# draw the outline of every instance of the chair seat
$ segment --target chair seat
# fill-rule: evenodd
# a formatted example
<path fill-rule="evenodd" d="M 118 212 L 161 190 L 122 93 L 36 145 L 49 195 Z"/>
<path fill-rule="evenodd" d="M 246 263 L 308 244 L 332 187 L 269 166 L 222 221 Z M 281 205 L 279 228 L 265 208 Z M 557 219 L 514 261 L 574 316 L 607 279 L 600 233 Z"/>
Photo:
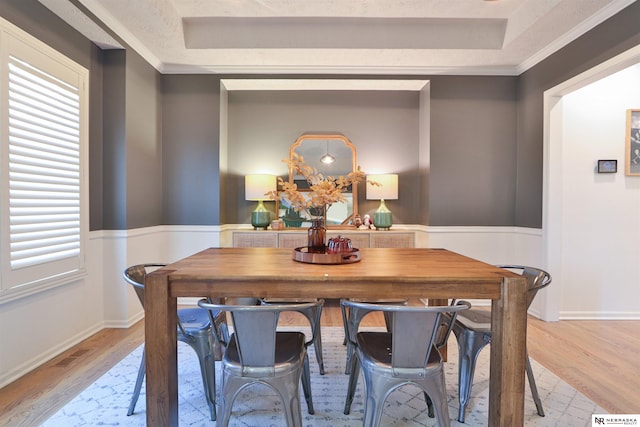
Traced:
<path fill-rule="evenodd" d="M 305 335 L 300 332 L 276 332 L 275 373 L 281 370 L 290 370 L 293 363 L 301 362 L 304 358 L 304 351 Z M 242 370 L 237 346 L 235 338 L 235 334 L 232 334 L 229 344 L 223 357 L 223 361 L 225 365 L 225 369 L 229 368 L 240 371 Z M 274 371 L 273 367 L 269 367 L 269 371 Z M 245 367 L 245 373 L 248 371 Z M 260 368 L 251 368 L 255 370 Z M 260 376 L 264 375 L 263 371 Z"/>
<path fill-rule="evenodd" d="M 298 303 L 314 302 L 319 300 L 316 298 L 262 298 L 262 302 L 269 304 L 281 304 L 279 303 L 285 304 L 290 303 L 294 304 L 295 303 L 300 304 Z"/>
<path fill-rule="evenodd" d="M 183 308 L 178 310 L 178 316 L 182 324 L 186 331 L 193 330 L 200 330 L 208 328 L 210 325 L 210 320 L 209 315 L 207 311 L 200 308 Z M 215 316 L 218 314 L 214 314 L 214 318 Z"/>
<path fill-rule="evenodd" d="M 388 304 L 407 305 L 407 299 L 391 298 L 378 298 L 374 299 L 368 298 L 349 298 L 350 301 L 377 304 Z"/>
<path fill-rule="evenodd" d="M 457 315 L 456 321 L 462 324 L 465 328 L 473 330 L 477 332 L 491 332 L 491 311 L 487 310 L 475 309 L 471 309 Z"/>

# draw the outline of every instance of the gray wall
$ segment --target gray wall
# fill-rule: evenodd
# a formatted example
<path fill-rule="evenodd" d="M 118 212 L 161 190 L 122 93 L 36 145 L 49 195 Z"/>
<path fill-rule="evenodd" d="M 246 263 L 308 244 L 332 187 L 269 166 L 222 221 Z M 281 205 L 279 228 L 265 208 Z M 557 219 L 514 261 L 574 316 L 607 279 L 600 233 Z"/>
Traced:
<path fill-rule="evenodd" d="M 97 230 L 102 229 L 104 220 L 103 209 L 103 197 L 104 179 L 103 160 L 104 156 L 103 149 L 103 134 L 104 130 L 103 121 L 104 113 L 102 96 L 104 81 L 104 69 L 103 64 L 104 58 L 103 51 L 93 45 L 89 81 L 90 101 L 89 110 L 90 120 L 89 138 L 90 142 L 89 153 L 89 169 L 90 177 L 89 182 L 90 230 Z"/>
<path fill-rule="evenodd" d="M 102 52 L 100 66 L 90 72 L 102 76 L 102 91 L 91 95 L 92 100 L 96 97 L 101 100 L 99 104 L 102 110 L 101 137 L 96 134 L 90 143 L 91 160 L 90 164 L 91 212 L 91 229 L 130 229 L 161 224 L 163 215 L 162 120 L 162 95 L 160 74 L 137 54 L 131 50 L 110 50 Z M 102 182 L 101 192 L 97 184 Z M 92 211 L 101 210 L 101 215 Z M 92 135 L 96 133 L 92 128 Z"/>
<path fill-rule="evenodd" d="M 127 49 L 125 73 L 125 83 L 126 103 L 125 107 L 126 183 L 126 228 L 130 229 L 161 224 L 163 216 L 163 186 L 162 149 L 162 106 L 161 75 L 138 55 Z"/>
<path fill-rule="evenodd" d="M 219 77 L 208 75 L 164 75 L 162 81 L 163 103 L 163 147 L 164 221 L 167 224 L 192 225 L 212 225 L 221 223 L 219 165 L 219 131 L 220 109 L 219 90 L 220 82 Z"/>
<path fill-rule="evenodd" d="M 0 0 L 0 16 L 52 47 L 87 68 L 91 68 L 91 51 L 93 47 L 91 42 L 42 5 L 36 0 Z"/>
<path fill-rule="evenodd" d="M 468 226 L 477 225 L 500 226 L 516 225 L 514 214 L 515 206 L 515 184 L 517 173 L 515 164 L 517 145 L 516 133 L 517 127 L 516 77 L 435 76 L 431 80 L 431 167 L 429 176 L 430 206 L 430 226 Z"/>
<path fill-rule="evenodd" d="M 90 145 L 89 149 L 90 167 L 90 228 L 94 230 L 103 229 L 103 170 L 102 166 L 103 158 L 102 144 L 103 120 L 103 52 L 71 27 L 35 0 L 0 0 L 0 15 L 5 19 L 36 37 L 90 70 L 90 104 L 89 117 L 90 127 L 89 131 Z"/>
<path fill-rule="evenodd" d="M 229 171 L 227 213 L 238 223 L 248 223 L 256 202 L 244 201 L 244 176 L 251 173 L 268 172 L 284 177 L 288 176 L 287 165 L 281 161 L 288 157 L 290 145 L 303 133 L 339 133 L 349 138 L 356 148 L 357 162 L 366 173 L 399 173 L 399 200 L 388 202 L 397 223 L 417 223 L 420 191 L 418 178 L 418 93 L 405 91 L 239 91 L 229 93 L 228 110 L 228 165 Z M 362 183 L 359 187 L 359 210 L 362 215 L 373 212 L 380 202 L 366 201 L 365 187 Z M 267 208 L 273 210 L 276 203 L 267 203 Z"/>
<path fill-rule="evenodd" d="M 1 15 L 91 70 L 90 152 L 91 229 L 125 229 L 162 224 L 209 224 L 246 222 L 247 203 L 235 192 L 236 203 L 219 203 L 226 189 L 219 171 L 219 76 L 160 75 L 129 48 L 125 53 L 99 53 L 90 42 L 34 0 L 0 0 Z M 542 141 L 543 123 L 542 98 L 544 90 L 640 43 L 640 2 L 635 2 L 625 10 L 518 77 L 414 76 L 409 78 L 431 80 L 431 165 L 429 176 L 430 225 L 507 225 L 542 227 Z M 398 222 L 411 222 L 416 215 L 411 205 L 413 193 L 406 197 L 402 194 L 393 209 L 399 214 Z M 414 147 L 393 145 L 394 149 L 383 153 L 386 162 L 409 158 Z M 359 148 L 359 158 L 364 161 L 357 129 L 351 137 Z M 250 76 L 255 79 L 275 76 Z M 404 182 L 413 182 L 410 174 Z M 253 123 L 243 123 L 249 130 Z"/>
<path fill-rule="evenodd" d="M 102 52 L 87 39 L 35 0 L 0 0 L 0 15 L 90 70 L 90 116 L 89 120 L 90 196 L 90 230 L 122 229 L 156 225 L 162 223 L 162 141 L 160 128 L 161 118 L 161 101 L 160 74 L 131 49 Z"/>
<path fill-rule="evenodd" d="M 517 177 L 516 225 L 527 227 L 540 227 L 542 223 L 543 135 L 543 97 L 544 91 L 577 75 L 619 54 L 640 44 L 640 2 L 637 1 L 619 13 L 522 74 L 518 80 L 518 130 Z"/>
<path fill-rule="evenodd" d="M 127 178 L 126 139 L 126 80 L 125 76 L 126 60 L 126 52 L 121 50 L 104 51 L 103 60 L 103 88 L 104 98 L 102 102 L 104 118 L 102 141 L 100 145 L 102 154 L 100 164 L 103 176 L 98 176 L 94 170 L 90 170 L 91 181 L 100 179 L 103 183 L 103 190 L 99 193 L 91 193 L 92 209 L 97 208 L 98 199 L 101 194 L 102 224 L 91 224 L 99 229 L 126 229 L 127 202 L 126 197 Z M 92 150 L 97 150 L 97 141 L 91 141 Z M 92 166 L 99 162 L 92 162 Z"/>

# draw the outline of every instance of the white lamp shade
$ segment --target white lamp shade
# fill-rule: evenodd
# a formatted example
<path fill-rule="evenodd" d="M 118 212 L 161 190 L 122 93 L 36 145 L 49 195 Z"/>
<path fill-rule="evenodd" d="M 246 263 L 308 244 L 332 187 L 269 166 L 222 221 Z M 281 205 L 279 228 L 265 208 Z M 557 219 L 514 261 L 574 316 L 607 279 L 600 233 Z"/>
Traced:
<path fill-rule="evenodd" d="M 266 200 L 270 198 L 264 194 L 276 190 L 276 176 L 267 174 L 254 174 L 245 176 L 245 199 L 252 201 Z"/>
<path fill-rule="evenodd" d="M 381 174 L 377 175 L 367 175 L 366 194 L 366 198 L 369 200 L 394 200 L 398 199 L 398 174 Z M 375 186 L 369 183 L 370 180 L 381 184 L 381 186 Z"/>

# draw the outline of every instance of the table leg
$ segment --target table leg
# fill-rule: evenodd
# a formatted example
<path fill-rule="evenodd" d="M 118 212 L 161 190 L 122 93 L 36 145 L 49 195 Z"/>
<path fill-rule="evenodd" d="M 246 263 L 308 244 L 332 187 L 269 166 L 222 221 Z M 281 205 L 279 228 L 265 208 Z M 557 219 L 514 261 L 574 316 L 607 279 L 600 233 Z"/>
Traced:
<path fill-rule="evenodd" d="M 501 299 L 492 301 L 492 326 L 490 374 L 489 415 L 489 426 L 515 427 L 524 425 L 524 402 L 526 339 L 526 279 L 518 277 L 505 277 L 502 284 Z"/>
<path fill-rule="evenodd" d="M 145 281 L 145 331 L 146 365 L 146 410 L 148 426 L 178 426 L 177 371 L 177 326 L 176 321 L 177 299 L 170 297 L 168 275 L 159 272 L 149 274 Z"/>

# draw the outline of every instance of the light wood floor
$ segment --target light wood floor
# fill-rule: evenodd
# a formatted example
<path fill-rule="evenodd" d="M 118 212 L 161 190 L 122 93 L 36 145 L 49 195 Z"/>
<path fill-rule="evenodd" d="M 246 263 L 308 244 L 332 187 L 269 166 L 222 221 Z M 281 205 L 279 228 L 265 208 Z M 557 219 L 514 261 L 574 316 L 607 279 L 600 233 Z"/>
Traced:
<path fill-rule="evenodd" d="M 624 414 L 640 414 L 640 321 L 573 321 L 545 322 L 531 318 L 528 325 L 528 348 L 531 357 L 611 413 Z M 128 329 L 105 329 L 20 379 L 0 390 L 0 425 L 14 427 L 39 425 L 144 341 L 144 326 L 142 321 Z M 325 326 L 342 326 L 342 321 L 339 308 L 335 302 L 330 302 L 324 309 L 321 323 Z M 305 321 L 299 314 L 280 318 L 283 324 L 300 325 Z M 384 326 L 382 315 L 369 319 L 366 325 L 375 326 Z"/>

